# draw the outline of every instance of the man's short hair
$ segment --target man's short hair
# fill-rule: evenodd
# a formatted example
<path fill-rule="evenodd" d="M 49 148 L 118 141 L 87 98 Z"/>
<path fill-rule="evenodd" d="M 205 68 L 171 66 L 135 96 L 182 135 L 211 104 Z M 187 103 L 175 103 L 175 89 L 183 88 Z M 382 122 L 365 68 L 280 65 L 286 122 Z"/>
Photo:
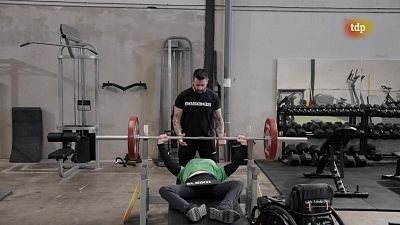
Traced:
<path fill-rule="evenodd" d="M 201 80 L 208 79 L 208 74 L 206 70 L 204 69 L 196 69 L 193 74 L 193 79 Z"/>

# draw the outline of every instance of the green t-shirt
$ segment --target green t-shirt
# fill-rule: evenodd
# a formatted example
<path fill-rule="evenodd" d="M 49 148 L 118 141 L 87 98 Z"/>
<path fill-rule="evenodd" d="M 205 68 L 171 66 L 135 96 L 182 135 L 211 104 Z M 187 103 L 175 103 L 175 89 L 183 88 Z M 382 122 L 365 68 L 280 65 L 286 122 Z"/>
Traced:
<path fill-rule="evenodd" d="M 198 171 L 205 171 L 214 176 L 217 180 L 218 181 L 224 181 L 227 177 L 227 176 L 223 168 L 217 166 L 217 164 L 212 160 L 210 159 L 197 158 L 190 160 L 185 167 L 181 167 L 181 169 L 178 175 L 177 176 L 178 179 L 182 181 L 182 183 L 186 183 L 186 182 L 191 174 Z"/>

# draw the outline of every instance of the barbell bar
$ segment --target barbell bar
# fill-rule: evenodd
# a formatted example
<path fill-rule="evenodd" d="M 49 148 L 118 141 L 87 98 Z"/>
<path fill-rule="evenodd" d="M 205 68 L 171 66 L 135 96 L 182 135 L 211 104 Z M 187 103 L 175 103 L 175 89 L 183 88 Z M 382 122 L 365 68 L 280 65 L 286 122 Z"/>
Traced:
<path fill-rule="evenodd" d="M 177 136 L 168 136 L 168 139 L 175 140 L 181 139 L 186 140 L 237 140 L 238 137 L 193 137 L 185 136 L 181 137 Z M 129 136 L 125 135 L 117 136 L 112 135 L 106 136 L 108 135 L 100 135 L 95 137 L 98 140 L 127 140 Z M 292 142 L 300 142 L 305 141 L 308 139 L 304 137 L 278 137 L 277 140 L 283 142 L 283 141 Z M 140 140 L 145 139 L 153 140 L 154 139 L 158 139 L 161 137 L 159 136 L 145 136 L 139 135 L 135 137 Z M 266 137 L 245 137 L 245 140 L 269 140 L 272 138 L 268 136 Z"/>
<path fill-rule="evenodd" d="M 266 159 L 274 160 L 277 152 L 277 147 L 278 141 L 293 142 L 306 142 L 309 140 L 305 137 L 278 137 L 278 131 L 276 122 L 274 118 L 267 118 L 264 125 L 264 137 L 246 137 L 247 140 L 264 140 L 264 152 Z M 128 136 L 100 136 L 102 135 L 96 136 L 96 140 L 127 140 L 128 144 L 128 155 L 132 160 L 136 160 L 139 156 L 139 141 L 142 139 L 146 139 L 150 140 L 155 139 L 159 139 L 159 136 L 141 136 L 139 130 L 139 120 L 137 116 L 130 116 L 128 124 Z M 168 136 L 168 138 L 174 140 L 178 139 L 191 140 L 237 140 L 237 137 L 196 137 L 182 136 L 184 137 L 176 136 Z"/>

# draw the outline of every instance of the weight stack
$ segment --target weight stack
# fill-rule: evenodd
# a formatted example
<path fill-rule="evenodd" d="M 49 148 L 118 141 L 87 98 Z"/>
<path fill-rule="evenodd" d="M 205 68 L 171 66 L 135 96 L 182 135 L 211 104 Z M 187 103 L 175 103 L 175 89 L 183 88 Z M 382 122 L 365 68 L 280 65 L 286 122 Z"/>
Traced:
<path fill-rule="evenodd" d="M 42 155 L 43 139 L 42 112 L 41 108 L 37 107 L 12 107 L 12 149 L 9 161 L 12 162 L 40 162 Z"/>

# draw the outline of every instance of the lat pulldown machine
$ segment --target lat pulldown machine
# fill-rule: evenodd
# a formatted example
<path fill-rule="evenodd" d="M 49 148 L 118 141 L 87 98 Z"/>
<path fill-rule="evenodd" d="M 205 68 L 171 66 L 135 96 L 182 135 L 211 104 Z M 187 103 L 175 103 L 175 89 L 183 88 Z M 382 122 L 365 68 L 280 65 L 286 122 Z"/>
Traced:
<path fill-rule="evenodd" d="M 99 60 L 98 51 L 94 45 L 83 41 L 78 30 L 65 24 L 60 24 L 60 43 L 31 42 L 27 42 L 20 45 L 22 47 L 33 44 L 59 47 L 58 62 L 58 82 L 59 112 L 57 129 L 62 133 L 49 133 L 48 138 L 48 142 L 62 142 L 62 148 L 53 152 L 48 155 L 48 159 L 55 159 L 59 162 L 58 169 L 60 177 L 65 177 L 70 175 L 80 168 L 92 168 L 93 166 L 87 164 L 92 160 L 96 160 L 95 168 L 99 168 L 98 147 L 95 137 L 99 127 L 98 114 Z M 71 163 L 78 163 L 67 166 L 69 171 L 63 171 L 66 167 L 63 163 L 70 158 Z"/>

